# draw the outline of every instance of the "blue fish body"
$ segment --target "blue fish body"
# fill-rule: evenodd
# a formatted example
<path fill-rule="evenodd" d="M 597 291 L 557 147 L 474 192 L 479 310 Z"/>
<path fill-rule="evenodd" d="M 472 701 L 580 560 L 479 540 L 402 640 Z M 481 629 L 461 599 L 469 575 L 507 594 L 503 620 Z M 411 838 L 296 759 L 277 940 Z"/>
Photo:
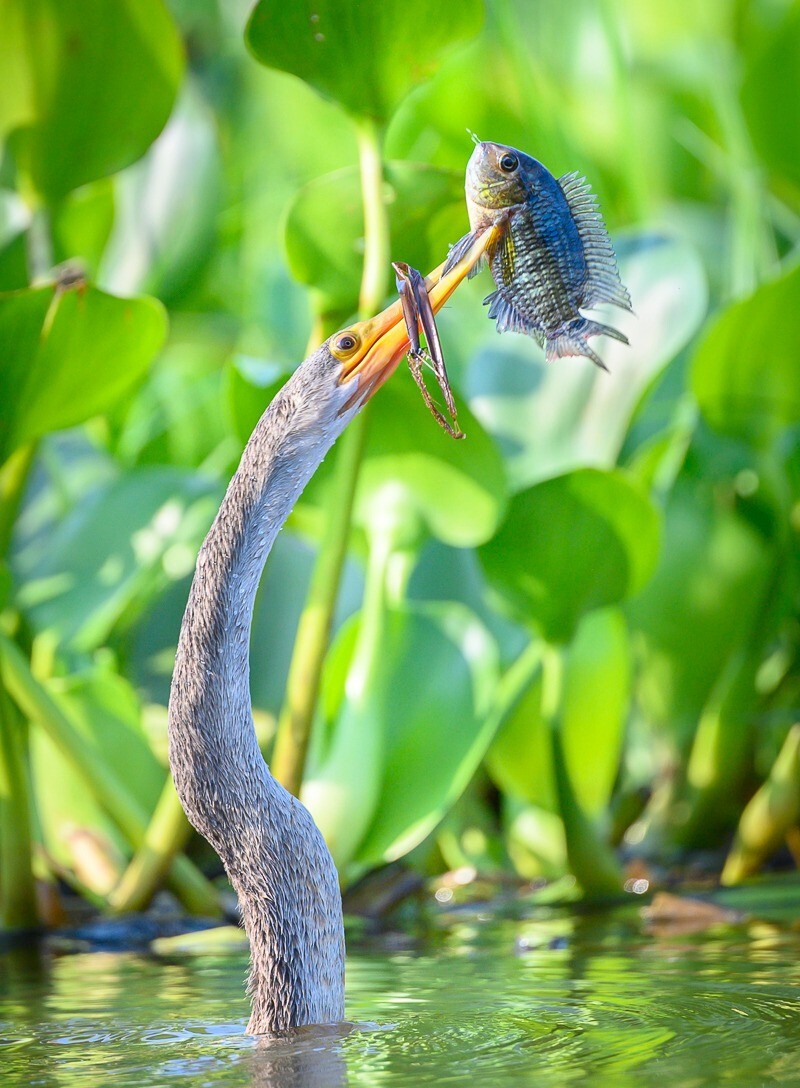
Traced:
<path fill-rule="evenodd" d="M 448 260 L 448 268 L 484 229 L 501 221 L 505 229 L 487 257 L 497 289 L 485 299 L 499 332 L 514 331 L 530 335 L 545 349 L 547 361 L 567 355 L 584 355 L 603 367 L 602 361 L 587 341 L 594 335 L 608 335 L 627 344 L 627 338 L 617 330 L 583 315 L 581 311 L 607 302 L 630 311 L 630 297 L 619 276 L 613 248 L 595 198 L 585 180 L 573 173 L 557 180 L 540 162 L 506 145 L 482 143 L 477 146 L 468 164 L 466 190 L 472 232 L 454 247 Z"/>

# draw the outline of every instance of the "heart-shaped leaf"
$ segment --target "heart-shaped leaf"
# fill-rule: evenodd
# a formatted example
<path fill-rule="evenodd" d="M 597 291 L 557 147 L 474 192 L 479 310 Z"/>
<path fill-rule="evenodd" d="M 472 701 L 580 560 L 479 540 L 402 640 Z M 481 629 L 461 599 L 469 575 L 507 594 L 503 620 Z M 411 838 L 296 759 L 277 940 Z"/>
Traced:
<path fill-rule="evenodd" d="M 353 3 L 348 0 L 295 0 L 291 4 L 276 0 L 259 0 L 251 15 L 245 37 L 253 53 L 263 64 L 296 75 L 327 97 L 332 98 L 354 114 L 386 120 L 409 90 L 432 74 L 442 53 L 453 43 L 472 37 L 480 30 L 483 14 L 483 0 L 462 0 L 444 14 L 425 0 L 383 0 L 379 3 Z"/>
<path fill-rule="evenodd" d="M 800 336 L 800 267 L 796 267 L 781 278 L 763 285 L 751 296 L 730 306 L 716 318 L 698 347 L 693 363 L 691 379 L 693 391 L 707 420 L 715 429 L 760 444 L 768 444 L 784 427 L 800 421 L 800 356 L 796 347 Z"/>
<path fill-rule="evenodd" d="M 314 289 L 316 309 L 324 315 L 341 315 L 343 320 L 357 309 L 363 262 L 364 230 L 361 182 L 357 168 L 347 168 L 314 180 L 300 190 L 289 208 L 285 228 L 285 244 L 291 271 L 298 280 Z M 393 258 L 404 261 L 426 273 L 446 257 L 448 246 L 465 231 L 462 174 L 414 163 L 390 162 L 385 165 L 386 191 Z"/>
<path fill-rule="evenodd" d="M 166 123 L 183 71 L 183 52 L 177 30 L 162 0 L 6 0 L 0 12 L 0 39 L 4 43 L 0 79 L 0 134 L 9 131 L 15 156 L 30 185 L 48 202 L 55 202 L 76 187 L 120 170 L 141 156 Z"/>
<path fill-rule="evenodd" d="M 0 295 L 0 403 L 0 463 L 18 446 L 52 431 L 72 426 L 107 410 L 142 376 L 164 341 L 167 329 L 166 314 L 160 303 L 153 299 L 119 299 L 87 285 L 68 290 L 49 286 Z"/>
<path fill-rule="evenodd" d="M 659 517 L 649 498 L 622 473 L 583 469 L 540 483 L 512 498 L 506 519 L 495 537 L 478 552 L 488 577 L 519 618 L 538 627 L 550 641 L 569 641 L 582 614 L 623 600 L 644 586 L 656 562 L 659 542 Z"/>

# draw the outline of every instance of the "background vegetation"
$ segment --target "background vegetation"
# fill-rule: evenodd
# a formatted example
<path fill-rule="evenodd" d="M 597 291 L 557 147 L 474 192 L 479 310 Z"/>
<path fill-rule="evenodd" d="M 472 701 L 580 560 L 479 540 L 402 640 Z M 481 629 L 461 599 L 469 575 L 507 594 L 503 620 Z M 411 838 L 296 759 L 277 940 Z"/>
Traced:
<path fill-rule="evenodd" d="M 185 824 L 166 772 L 165 712 L 174 649 L 195 555 L 249 432 L 279 384 L 320 337 L 389 299 L 388 257 L 432 268 L 467 227 L 462 188 L 470 131 L 526 149 L 558 175 L 578 168 L 593 182 L 613 235 L 637 316 L 621 320 L 632 346 L 604 345 L 610 376 L 575 358 L 547 367 L 531 340 L 496 334 L 481 305 L 485 276 L 462 288 L 439 322 L 467 441 L 455 444 L 434 425 L 407 373 L 398 372 L 320 470 L 275 547 L 260 591 L 254 627 L 252 692 L 258 731 L 278 775 L 300 791 L 326 834 L 346 885 L 380 863 L 402 858 L 425 874 L 453 868 L 559 879 L 562 894 L 619 893 L 634 855 L 659 868 L 692 847 L 716 850 L 727 882 L 742 879 L 787 841 L 795 851 L 800 798 L 798 551 L 800 504 L 800 4 L 774 0 L 539 2 L 461 0 L 444 14 L 423 0 L 285 2 L 229 0 L 3 0 L 0 4 L 0 630 L 0 909 L 7 928 L 58 920 L 63 886 L 112 911 L 142 906 L 165 879 L 190 912 L 218 911 L 217 868 Z"/>

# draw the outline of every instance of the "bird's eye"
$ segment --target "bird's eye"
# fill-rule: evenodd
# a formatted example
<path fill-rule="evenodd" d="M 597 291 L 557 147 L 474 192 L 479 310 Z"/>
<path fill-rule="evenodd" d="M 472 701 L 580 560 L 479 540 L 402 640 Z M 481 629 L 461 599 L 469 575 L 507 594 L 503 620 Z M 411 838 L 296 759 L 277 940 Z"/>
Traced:
<path fill-rule="evenodd" d="M 499 165 L 502 170 L 507 173 L 511 173 L 518 168 L 519 161 L 516 155 L 510 153 L 506 153 L 499 159 Z"/>
<path fill-rule="evenodd" d="M 357 341 L 355 337 L 351 334 L 347 333 L 339 337 L 336 343 L 337 348 L 341 351 L 346 352 L 352 351 L 356 347 Z"/>

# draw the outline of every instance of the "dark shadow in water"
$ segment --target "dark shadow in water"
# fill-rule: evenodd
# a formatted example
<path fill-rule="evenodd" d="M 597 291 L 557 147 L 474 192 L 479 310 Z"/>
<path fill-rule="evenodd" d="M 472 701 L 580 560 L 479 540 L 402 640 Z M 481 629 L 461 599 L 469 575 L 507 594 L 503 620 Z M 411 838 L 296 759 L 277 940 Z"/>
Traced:
<path fill-rule="evenodd" d="M 354 1030 L 357 1025 L 344 1023 L 299 1029 L 285 1036 L 275 1038 L 259 1037 L 250 1058 L 251 1088 L 346 1088 L 349 1082 L 341 1041 Z"/>

